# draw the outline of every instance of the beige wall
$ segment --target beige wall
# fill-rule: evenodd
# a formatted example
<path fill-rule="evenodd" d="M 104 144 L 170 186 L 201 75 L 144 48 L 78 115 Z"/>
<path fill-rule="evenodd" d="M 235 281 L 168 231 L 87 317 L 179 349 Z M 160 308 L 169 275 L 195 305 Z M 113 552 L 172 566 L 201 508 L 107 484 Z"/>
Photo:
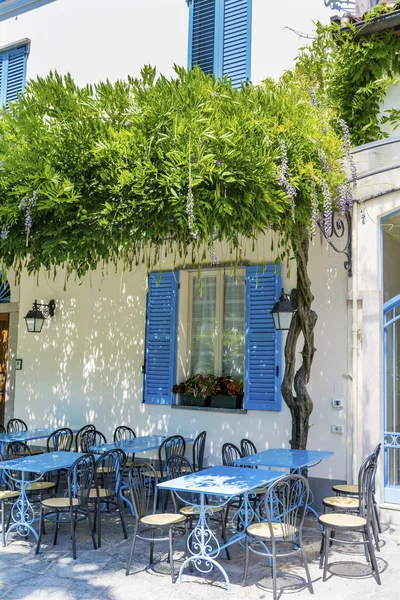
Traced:
<path fill-rule="evenodd" d="M 103 275 L 100 269 L 79 283 L 71 278 L 65 291 L 62 273 L 54 281 L 41 274 L 38 287 L 35 278 L 23 275 L 20 288 L 21 297 L 19 319 L 18 358 L 23 358 L 23 370 L 16 373 L 15 415 L 27 421 L 30 426 L 57 425 L 81 425 L 91 420 L 110 439 L 115 425 L 129 424 L 140 434 L 162 433 L 194 435 L 206 428 L 208 435 L 207 457 L 210 463 L 220 463 L 221 443 L 228 441 L 239 442 L 242 437 L 250 437 L 260 449 L 288 446 L 290 435 L 290 416 L 286 406 L 281 412 L 249 411 L 246 415 L 173 409 L 168 406 L 142 405 L 142 395 L 145 311 L 145 275 L 143 267 L 131 273 L 115 272 L 113 268 Z M 319 316 L 316 333 L 316 352 L 310 389 L 315 402 L 311 423 L 309 448 L 335 450 L 335 457 L 314 470 L 312 475 L 346 479 L 347 347 L 347 317 L 346 298 L 347 280 L 342 258 L 321 248 L 318 240 L 311 251 L 310 270 L 315 298 L 315 308 Z M 35 298 L 46 303 L 54 297 L 56 303 L 56 316 L 46 323 L 40 335 L 27 334 L 23 318 Z M 264 240 L 259 242 L 256 252 L 246 251 L 246 258 L 257 265 L 264 257 L 267 262 L 274 258 L 269 251 L 270 241 Z M 345 398 L 344 410 L 332 409 L 331 397 Z M 344 435 L 331 434 L 331 424 L 343 424 Z M 217 245 L 217 253 L 222 262 L 228 259 L 228 253 Z M 181 334 L 186 328 L 180 323 Z M 187 300 L 181 297 L 181 306 Z"/>

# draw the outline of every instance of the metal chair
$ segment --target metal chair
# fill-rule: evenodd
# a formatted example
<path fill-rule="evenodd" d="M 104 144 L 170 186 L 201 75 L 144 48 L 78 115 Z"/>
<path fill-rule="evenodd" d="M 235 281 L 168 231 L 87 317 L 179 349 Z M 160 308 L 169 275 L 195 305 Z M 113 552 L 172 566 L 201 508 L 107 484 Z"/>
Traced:
<path fill-rule="evenodd" d="M 130 467 L 129 474 L 129 490 L 131 501 L 136 519 L 131 548 L 126 570 L 126 575 L 129 575 L 131 565 L 137 539 L 150 542 L 150 564 L 153 564 L 154 544 L 160 542 L 169 542 L 169 558 L 171 569 L 171 579 L 174 583 L 173 543 L 176 535 L 177 525 L 185 525 L 185 532 L 187 536 L 186 517 L 180 514 L 170 513 L 156 513 L 158 490 L 157 486 L 158 482 L 157 473 L 150 464 L 142 462 L 136 462 Z M 162 535 L 156 538 L 156 531 L 168 530 L 168 535 Z"/>
<path fill-rule="evenodd" d="M 343 512 L 331 512 L 320 516 L 318 520 L 323 529 L 322 534 L 322 542 L 320 562 L 320 568 L 323 568 L 323 581 L 326 581 L 327 568 L 328 564 L 328 554 L 329 546 L 334 543 L 355 545 L 356 544 L 363 544 L 367 561 L 371 561 L 372 571 L 379 586 L 381 583 L 370 527 L 372 522 L 373 504 L 373 485 L 376 468 L 376 464 L 370 462 L 362 471 L 359 476 L 359 509 L 357 515 Z M 339 539 L 335 536 L 337 531 L 342 532 L 357 532 L 362 534 L 362 541 L 355 541 L 352 539 Z"/>
<path fill-rule="evenodd" d="M 46 446 L 48 452 L 52 452 L 65 451 L 69 452 L 71 449 L 73 441 L 73 431 L 69 428 L 60 428 L 55 431 L 48 437 Z"/>
<path fill-rule="evenodd" d="M 54 545 L 56 545 L 58 532 L 61 522 L 60 516 L 65 513 L 69 518 L 71 531 L 73 558 L 76 559 L 76 539 L 75 532 L 77 521 L 87 519 L 94 549 L 97 549 L 96 541 L 94 535 L 89 507 L 89 500 L 94 478 L 94 456 L 91 454 L 86 454 L 75 461 L 68 471 L 68 488 L 66 496 L 50 498 L 41 501 L 39 535 L 36 548 L 36 554 L 40 552 L 41 541 L 43 533 L 45 519 L 55 519 L 55 524 Z"/>
<path fill-rule="evenodd" d="M 204 455 L 205 449 L 206 435 L 206 431 L 202 431 L 196 438 L 193 444 L 192 453 L 193 451 L 193 471 L 199 471 L 203 469 Z"/>
<path fill-rule="evenodd" d="M 87 431 L 91 430 L 95 431 L 96 427 L 92 424 L 87 424 L 78 430 L 75 437 L 75 451 L 77 452 L 81 451 L 81 438 L 83 434 Z"/>
<path fill-rule="evenodd" d="M 122 449 L 113 449 L 100 455 L 95 464 L 95 488 L 90 489 L 89 502 L 95 502 L 95 512 L 94 531 L 97 525 L 97 547 L 101 548 L 101 508 L 102 504 L 106 503 L 108 508 L 110 503 L 115 505 L 119 514 L 124 537 L 127 540 L 127 535 L 121 503 L 120 493 L 124 469 L 126 462 L 126 455 Z"/>
<path fill-rule="evenodd" d="M 240 448 L 242 456 L 242 457 L 249 456 L 255 454 L 257 454 L 257 449 L 255 445 L 251 440 L 245 438 L 241 440 L 240 444 Z"/>
<path fill-rule="evenodd" d="M 242 454 L 239 448 L 235 444 L 227 442 L 223 444 L 222 449 L 222 461 L 224 466 L 234 466 L 234 460 L 242 458 Z"/>
<path fill-rule="evenodd" d="M 23 420 L 16 418 L 12 418 L 14 419 L 9 420 L 7 424 L 7 432 L 11 433 L 23 431 L 27 431 L 28 429 L 27 425 Z"/>
<path fill-rule="evenodd" d="M 309 489 L 307 481 L 302 475 L 284 475 L 273 483 L 272 483 L 265 494 L 265 501 L 266 521 L 255 523 L 247 527 L 245 544 L 246 552 L 245 567 L 243 581 L 245 587 L 249 563 L 250 551 L 271 560 L 272 566 L 273 590 L 273 600 L 277 600 L 277 557 L 285 558 L 300 552 L 306 573 L 307 583 L 310 593 L 314 593 L 302 539 L 302 532 L 309 494 Z M 278 554 L 277 544 L 283 548 Z M 256 550 L 261 546 L 265 551 Z"/>
<path fill-rule="evenodd" d="M 6 542 L 5 538 L 6 532 L 5 516 L 6 508 L 6 504 L 12 505 L 16 498 L 20 495 L 19 491 L 14 489 L 14 485 L 12 483 L 10 488 L 1 485 L 0 490 L 0 496 L 1 516 L 2 538 L 2 544 L 4 548 Z M 0 461 L 3 461 L 3 457 L 0 453 Z M 10 508 L 11 511 L 11 505 Z"/>
<path fill-rule="evenodd" d="M 127 426 L 120 426 L 115 429 L 113 436 L 113 441 L 120 441 L 125 440 L 132 439 L 136 438 L 136 434 L 134 430 Z M 135 457 L 134 453 L 128 453 L 127 456 L 126 467 L 130 467 L 133 462 Z"/>
<path fill-rule="evenodd" d="M 87 429 L 82 435 L 80 441 L 81 451 L 87 453 L 91 452 L 90 448 L 93 446 L 105 443 L 107 443 L 106 437 L 101 432 L 94 429 Z"/>
<path fill-rule="evenodd" d="M 175 435 L 167 438 L 163 441 L 159 448 L 158 453 L 158 479 L 167 479 L 166 464 L 168 460 L 171 456 L 179 455 L 184 456 L 185 455 L 186 445 L 185 441 L 183 437 L 179 435 Z"/>

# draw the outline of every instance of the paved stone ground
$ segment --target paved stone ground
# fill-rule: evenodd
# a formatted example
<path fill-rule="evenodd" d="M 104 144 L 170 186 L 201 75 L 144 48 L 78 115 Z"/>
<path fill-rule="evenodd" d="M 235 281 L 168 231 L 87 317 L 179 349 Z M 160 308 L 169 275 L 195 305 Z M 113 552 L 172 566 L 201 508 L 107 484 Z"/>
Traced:
<path fill-rule="evenodd" d="M 101 549 L 93 550 L 86 523 L 82 522 L 77 525 L 77 539 L 78 559 L 73 561 L 68 524 L 61 528 L 57 546 L 52 545 L 52 527 L 48 525 L 48 534 L 44 536 L 43 553 L 35 557 L 33 539 L 23 540 L 15 536 L 6 548 L 0 548 L 0 598 L 32 600 L 84 600 L 88 599 L 115 600 L 157 599 L 164 600 L 221 600 L 228 598 L 222 578 L 217 570 L 207 576 L 199 576 L 186 571 L 181 584 L 171 584 L 166 544 L 162 543 L 156 546 L 154 566 L 148 566 L 149 545 L 139 541 L 130 576 L 125 577 L 125 568 L 133 532 L 133 518 L 127 515 L 129 538 L 124 540 L 119 522 L 114 512 L 103 514 L 103 543 Z M 318 565 L 320 535 L 314 520 L 309 519 L 305 532 L 307 551 L 316 599 L 331 600 L 400 600 L 400 529 L 393 526 L 385 526 L 378 560 L 383 586 L 377 585 L 366 563 L 361 546 L 337 546 L 330 552 L 328 581 L 323 583 Z M 237 544 L 231 551 L 232 561 L 222 560 L 231 580 L 233 595 L 239 600 L 272 600 L 272 581 L 266 561 L 252 554 L 247 587 L 241 587 L 245 551 Z M 280 562 L 278 584 L 282 598 L 309 598 L 309 592 L 305 585 L 304 570 L 296 557 L 290 562 Z M 184 541 L 181 537 L 176 543 L 174 561 L 177 571 L 183 559 Z"/>

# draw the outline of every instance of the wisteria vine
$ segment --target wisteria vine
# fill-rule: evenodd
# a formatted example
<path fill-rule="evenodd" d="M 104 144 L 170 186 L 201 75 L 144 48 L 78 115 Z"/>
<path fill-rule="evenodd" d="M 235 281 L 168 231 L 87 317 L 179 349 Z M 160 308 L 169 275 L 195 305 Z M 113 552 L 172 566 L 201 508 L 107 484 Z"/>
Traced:
<path fill-rule="evenodd" d="M 288 164 L 287 147 L 285 142 L 281 139 L 281 148 L 282 154 L 280 176 L 280 183 L 284 188 L 289 198 L 291 206 L 291 213 L 293 221 L 295 221 L 295 199 L 297 195 L 297 192 L 295 188 L 288 178 Z"/>

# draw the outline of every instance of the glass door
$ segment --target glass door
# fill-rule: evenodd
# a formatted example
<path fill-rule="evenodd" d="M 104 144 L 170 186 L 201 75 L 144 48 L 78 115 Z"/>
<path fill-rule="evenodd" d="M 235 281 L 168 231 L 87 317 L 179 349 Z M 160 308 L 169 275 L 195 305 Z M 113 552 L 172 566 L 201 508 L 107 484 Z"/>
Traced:
<path fill-rule="evenodd" d="M 384 358 L 385 414 L 384 449 L 385 469 L 385 502 L 400 504 L 400 294 L 384 305 Z"/>

